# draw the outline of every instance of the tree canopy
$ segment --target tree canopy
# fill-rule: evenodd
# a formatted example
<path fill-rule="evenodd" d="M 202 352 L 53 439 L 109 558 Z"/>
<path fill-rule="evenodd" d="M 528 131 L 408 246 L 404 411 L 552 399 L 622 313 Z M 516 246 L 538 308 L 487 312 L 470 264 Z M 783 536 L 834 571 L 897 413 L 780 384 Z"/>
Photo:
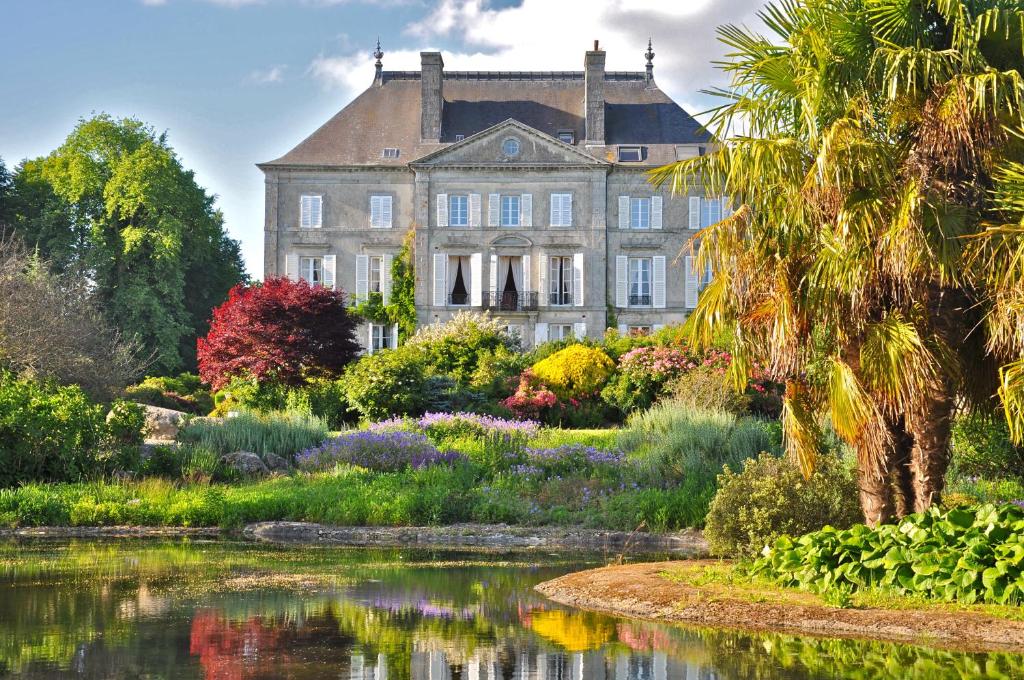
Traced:
<path fill-rule="evenodd" d="M 787 445 L 808 472 L 814 467 L 824 415 L 858 453 L 863 508 L 870 523 L 924 508 L 938 499 L 947 465 L 951 415 L 959 406 L 990 414 L 1001 409 L 1018 441 L 1024 438 L 1024 85 L 1024 13 L 1018 0 L 780 0 L 762 10 L 767 35 L 734 26 L 720 28 L 720 39 L 732 50 L 722 67 L 733 79 L 708 127 L 717 139 L 707 155 L 658 170 L 652 180 L 683 190 L 697 179 L 711 195 L 731 195 L 735 211 L 696 236 L 698 268 L 711 264 L 715 273 L 689 322 L 694 341 L 706 344 L 723 329 L 733 338 L 733 377 L 742 385 L 755 360 L 787 384 L 783 422 Z"/>
<path fill-rule="evenodd" d="M 211 308 L 223 301 L 229 289 L 246 278 L 238 243 L 226 235 L 222 215 L 214 207 L 214 198 L 196 183 L 193 172 L 184 168 L 164 135 L 133 118 L 117 119 L 105 114 L 81 121 L 60 147 L 44 158 L 26 160 L 16 170 L 8 199 L 10 225 L 24 242 L 34 248 L 60 272 L 75 270 L 93 281 L 96 301 L 111 323 L 127 335 L 136 337 L 154 357 L 153 370 L 168 374 L 195 364 L 195 339 L 205 332 Z"/>

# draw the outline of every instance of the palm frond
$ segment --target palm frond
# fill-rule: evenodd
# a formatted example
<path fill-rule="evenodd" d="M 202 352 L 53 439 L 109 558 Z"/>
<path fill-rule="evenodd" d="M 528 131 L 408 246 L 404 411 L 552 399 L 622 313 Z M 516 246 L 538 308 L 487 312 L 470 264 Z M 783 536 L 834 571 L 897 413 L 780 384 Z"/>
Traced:
<path fill-rule="evenodd" d="M 818 454 L 822 437 L 817 415 L 812 403 L 808 389 L 803 383 L 795 381 L 787 382 L 783 403 L 782 414 L 783 439 L 786 450 L 798 463 L 805 478 L 809 478 L 816 468 Z"/>
<path fill-rule="evenodd" d="M 1019 445 L 1024 445 L 1024 357 L 1000 368 L 1000 382 L 999 395 L 1002 402 L 1012 438 Z"/>

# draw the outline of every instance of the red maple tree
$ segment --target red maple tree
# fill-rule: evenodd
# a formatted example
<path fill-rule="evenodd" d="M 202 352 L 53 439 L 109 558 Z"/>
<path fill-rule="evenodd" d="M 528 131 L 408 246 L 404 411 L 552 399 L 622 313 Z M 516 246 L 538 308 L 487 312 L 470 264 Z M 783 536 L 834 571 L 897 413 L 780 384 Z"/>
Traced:
<path fill-rule="evenodd" d="M 300 385 L 308 378 L 337 376 L 360 350 L 354 334 L 356 321 L 347 311 L 343 292 L 311 286 L 305 281 L 292 281 L 284 277 L 272 277 L 260 284 L 249 286 L 238 285 L 231 290 L 227 301 L 213 311 L 209 333 L 198 341 L 198 361 L 201 378 L 215 389 L 223 388 L 234 376 L 250 375 L 258 380 L 273 379 L 291 385 Z"/>

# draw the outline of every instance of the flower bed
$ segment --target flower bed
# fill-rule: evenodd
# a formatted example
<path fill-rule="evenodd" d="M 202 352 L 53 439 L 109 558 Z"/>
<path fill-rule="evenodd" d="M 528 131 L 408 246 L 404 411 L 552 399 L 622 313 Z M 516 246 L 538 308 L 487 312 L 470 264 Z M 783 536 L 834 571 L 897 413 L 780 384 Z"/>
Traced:
<path fill-rule="evenodd" d="M 464 459 L 463 455 L 455 451 L 441 452 L 423 434 L 392 430 L 388 431 L 363 431 L 344 434 L 325 441 L 319 445 L 300 452 L 296 457 L 296 465 L 304 471 L 322 471 L 339 464 L 353 465 L 377 471 L 388 472 L 422 468 L 442 464 L 452 464 Z"/>

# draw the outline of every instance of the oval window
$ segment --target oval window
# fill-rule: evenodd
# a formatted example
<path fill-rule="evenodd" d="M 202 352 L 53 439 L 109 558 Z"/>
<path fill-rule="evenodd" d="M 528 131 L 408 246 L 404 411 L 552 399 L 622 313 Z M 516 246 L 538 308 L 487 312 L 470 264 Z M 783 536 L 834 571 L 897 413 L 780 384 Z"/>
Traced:
<path fill-rule="evenodd" d="M 519 154 L 520 150 L 520 142 L 514 138 L 508 138 L 503 141 L 502 148 L 503 153 L 507 156 L 515 156 Z"/>

